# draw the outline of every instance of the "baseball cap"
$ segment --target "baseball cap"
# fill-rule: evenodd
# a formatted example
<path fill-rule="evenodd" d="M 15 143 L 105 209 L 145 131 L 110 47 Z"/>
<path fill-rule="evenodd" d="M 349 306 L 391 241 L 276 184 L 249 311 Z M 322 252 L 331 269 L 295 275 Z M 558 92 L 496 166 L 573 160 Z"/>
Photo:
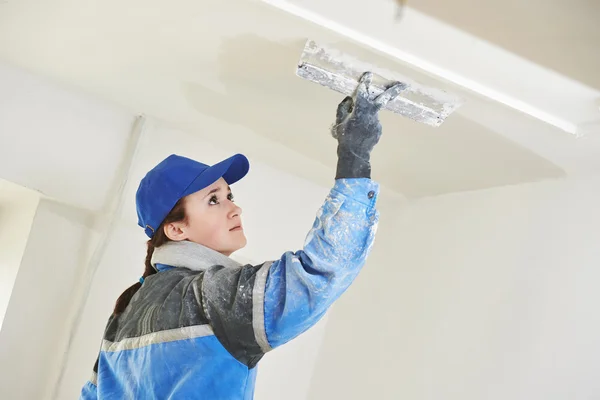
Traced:
<path fill-rule="evenodd" d="M 149 171 L 141 181 L 136 194 L 136 206 L 138 218 L 138 225 L 144 228 L 146 235 L 151 238 L 156 230 L 178 201 L 182 198 L 198 191 L 212 184 L 222 177 L 230 185 L 242 179 L 247 173 L 249 169 L 249 161 L 243 154 L 237 154 L 211 166 L 173 153 Z"/>

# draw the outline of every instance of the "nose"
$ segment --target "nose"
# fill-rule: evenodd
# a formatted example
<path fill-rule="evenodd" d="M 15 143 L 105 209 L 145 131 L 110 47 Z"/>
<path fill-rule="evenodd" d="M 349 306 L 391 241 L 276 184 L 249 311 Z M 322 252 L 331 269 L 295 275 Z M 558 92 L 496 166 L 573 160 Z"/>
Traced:
<path fill-rule="evenodd" d="M 237 206 L 235 203 L 231 202 L 230 201 L 231 209 L 228 214 L 228 217 L 231 219 L 235 217 L 241 217 L 242 211 L 241 207 Z"/>

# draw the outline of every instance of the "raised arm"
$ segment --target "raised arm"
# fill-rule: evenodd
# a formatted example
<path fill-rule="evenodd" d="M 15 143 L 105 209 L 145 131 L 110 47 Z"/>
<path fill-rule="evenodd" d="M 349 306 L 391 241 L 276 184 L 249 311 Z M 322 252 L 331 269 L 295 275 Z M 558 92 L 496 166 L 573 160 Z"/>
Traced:
<path fill-rule="evenodd" d="M 250 366 L 254 365 L 264 353 L 291 340 L 315 324 L 333 303 L 352 283 L 364 265 L 373 243 L 379 216 L 375 206 L 380 186 L 371 179 L 370 153 L 379 140 L 382 132 L 378 111 L 402 91 L 406 85 L 395 84 L 377 98 L 371 98 L 368 92 L 372 74 L 368 73 L 363 76 L 354 96 L 345 98 L 338 107 L 336 123 L 332 128 L 332 134 L 338 141 L 338 160 L 335 183 L 319 211 L 302 249 L 296 252 L 287 252 L 278 260 L 253 267 L 247 266 L 237 270 L 218 269 L 207 271 L 203 286 L 206 308 L 216 334 L 235 357 Z"/>

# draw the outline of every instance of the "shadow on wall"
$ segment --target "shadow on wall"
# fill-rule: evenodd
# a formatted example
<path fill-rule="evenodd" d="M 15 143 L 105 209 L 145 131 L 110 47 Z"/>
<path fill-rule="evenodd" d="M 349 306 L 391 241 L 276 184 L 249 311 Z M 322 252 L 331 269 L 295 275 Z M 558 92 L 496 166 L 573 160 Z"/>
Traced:
<path fill-rule="evenodd" d="M 329 129 L 334 120 L 336 108 L 343 95 L 297 77 L 294 71 L 305 43 L 304 39 L 278 43 L 250 34 L 223 39 L 217 62 L 220 82 L 224 91 L 215 90 L 194 82 L 184 83 L 183 88 L 185 98 L 195 110 L 232 124 L 239 125 L 273 141 L 295 150 L 333 170 L 336 162 L 336 143 L 329 134 Z M 450 117 L 441 128 L 433 128 L 385 111 L 381 117 L 385 130 L 380 144 L 374 151 L 373 163 L 374 177 L 387 187 L 408 197 L 421 197 L 564 177 L 564 171 L 556 165 L 501 135 L 458 113 Z M 433 85 L 448 89 L 447 85 L 421 73 L 352 43 L 344 41 L 332 44 L 341 50 L 381 67 L 395 70 L 427 85 Z"/>
<path fill-rule="evenodd" d="M 223 40 L 218 60 L 219 78 L 225 89 L 224 94 L 197 83 L 184 84 L 184 93 L 191 106 L 200 112 L 230 123 L 242 126 L 273 141 L 302 152 L 308 157 L 321 163 L 334 167 L 336 160 L 336 141 L 330 136 L 329 129 L 334 120 L 337 104 L 343 99 L 342 95 L 307 82 L 295 76 L 295 67 L 304 45 L 304 39 L 283 44 L 272 42 L 255 35 L 243 35 Z"/>

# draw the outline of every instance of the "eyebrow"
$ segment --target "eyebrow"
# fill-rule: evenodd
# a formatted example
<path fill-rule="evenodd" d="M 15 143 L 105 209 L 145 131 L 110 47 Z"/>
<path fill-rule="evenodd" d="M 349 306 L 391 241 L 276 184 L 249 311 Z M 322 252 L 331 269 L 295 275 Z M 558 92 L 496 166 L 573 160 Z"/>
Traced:
<path fill-rule="evenodd" d="M 218 187 L 213 189 L 204 197 L 208 197 L 210 195 L 220 191 L 221 189 L 222 188 Z M 230 186 L 227 186 L 228 192 L 231 192 L 231 190 Z"/>

